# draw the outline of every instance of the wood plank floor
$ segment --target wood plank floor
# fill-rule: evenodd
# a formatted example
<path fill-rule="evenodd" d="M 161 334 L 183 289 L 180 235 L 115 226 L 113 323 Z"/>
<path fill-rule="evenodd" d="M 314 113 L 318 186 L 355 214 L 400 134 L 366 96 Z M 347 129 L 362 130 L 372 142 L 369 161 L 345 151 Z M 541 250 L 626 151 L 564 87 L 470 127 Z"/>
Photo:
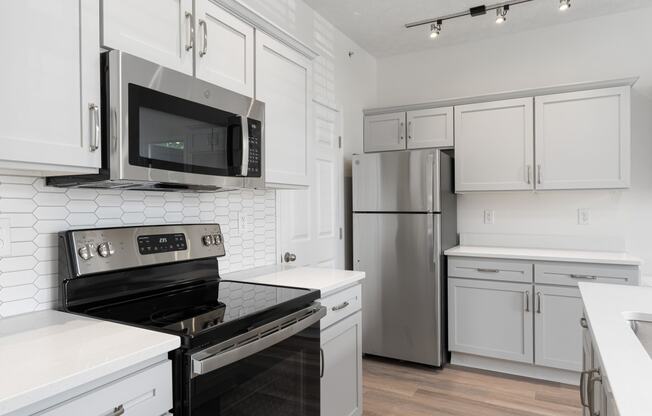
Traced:
<path fill-rule="evenodd" d="M 364 416 L 480 416 L 582 416 L 578 387 L 482 371 L 449 366 L 442 370 L 436 370 L 425 367 L 374 358 L 365 358 L 363 362 L 364 378 Z"/>

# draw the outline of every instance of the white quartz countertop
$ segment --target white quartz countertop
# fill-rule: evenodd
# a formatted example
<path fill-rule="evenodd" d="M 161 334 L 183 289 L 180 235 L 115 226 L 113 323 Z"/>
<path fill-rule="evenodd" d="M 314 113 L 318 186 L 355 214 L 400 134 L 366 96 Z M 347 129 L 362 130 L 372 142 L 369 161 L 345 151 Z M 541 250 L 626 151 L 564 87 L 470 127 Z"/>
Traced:
<path fill-rule="evenodd" d="M 238 272 L 227 273 L 221 276 L 223 280 L 231 280 L 301 288 L 317 289 L 321 291 L 322 298 L 356 283 L 365 278 L 365 272 L 321 268 L 301 267 L 295 267 L 284 265 L 275 265 L 256 268 Z"/>
<path fill-rule="evenodd" d="M 125 325 L 98 320 L 52 310 L 48 310 L 10 317 L 0 320 L 0 413 L 2 415 L 49 398 L 166 353 L 180 347 L 179 337 Z"/>
<path fill-rule="evenodd" d="M 638 266 L 642 264 L 642 260 L 626 253 L 618 252 L 585 251 L 575 250 L 564 250 L 502 247 L 467 246 L 457 246 L 445 251 L 445 255 L 450 256 L 514 259 L 566 262 L 577 262 L 601 264 L 633 265 Z"/>
<path fill-rule="evenodd" d="M 643 319 L 652 320 L 652 287 L 630 286 L 580 282 L 579 286 L 585 307 L 587 321 L 593 334 L 602 364 L 602 370 L 609 382 L 620 416 L 652 416 L 652 400 L 650 396 L 652 389 L 652 360 L 641 344 L 628 323 L 628 319 Z"/>

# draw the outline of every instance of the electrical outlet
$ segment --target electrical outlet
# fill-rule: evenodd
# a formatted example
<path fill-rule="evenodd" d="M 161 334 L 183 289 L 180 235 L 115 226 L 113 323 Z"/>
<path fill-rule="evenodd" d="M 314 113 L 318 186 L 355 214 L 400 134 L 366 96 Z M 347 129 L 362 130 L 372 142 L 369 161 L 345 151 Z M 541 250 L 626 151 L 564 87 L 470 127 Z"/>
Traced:
<path fill-rule="evenodd" d="M 484 224 L 494 224 L 495 215 L 495 211 L 493 210 L 484 210 Z"/>
<path fill-rule="evenodd" d="M 249 216 L 242 212 L 238 212 L 238 229 L 239 235 L 244 235 L 242 234 L 253 232 L 253 217 Z"/>
<path fill-rule="evenodd" d="M 586 208 L 581 208 L 579 209 L 578 210 L 578 224 L 581 225 L 589 225 L 591 220 L 591 214 L 590 209 Z"/>
<path fill-rule="evenodd" d="M 0 218 L 0 257 L 6 257 L 11 255 L 11 224 L 9 218 Z"/>

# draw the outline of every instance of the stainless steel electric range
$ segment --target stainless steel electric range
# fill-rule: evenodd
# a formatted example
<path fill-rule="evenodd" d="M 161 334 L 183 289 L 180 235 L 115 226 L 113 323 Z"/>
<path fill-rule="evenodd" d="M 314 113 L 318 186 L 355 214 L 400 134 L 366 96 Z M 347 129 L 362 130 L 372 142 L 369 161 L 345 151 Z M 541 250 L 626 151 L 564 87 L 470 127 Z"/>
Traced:
<path fill-rule="evenodd" d="M 75 230 L 59 234 L 60 309 L 66 311 L 137 326 L 180 336 L 182 347 L 169 354 L 173 362 L 174 408 L 170 411 L 175 415 L 190 416 L 265 415 L 304 416 L 319 415 L 321 356 L 319 342 L 319 321 L 325 314 L 325 309 L 315 301 L 320 297 L 320 291 L 220 280 L 217 258 L 226 254 L 219 224 L 185 224 Z"/>

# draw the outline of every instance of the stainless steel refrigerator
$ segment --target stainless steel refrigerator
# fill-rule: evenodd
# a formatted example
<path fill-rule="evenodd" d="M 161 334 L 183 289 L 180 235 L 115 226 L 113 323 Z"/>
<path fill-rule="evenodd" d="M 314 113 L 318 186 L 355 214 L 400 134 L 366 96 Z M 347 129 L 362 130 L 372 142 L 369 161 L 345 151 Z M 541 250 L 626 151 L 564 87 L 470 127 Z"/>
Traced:
<path fill-rule="evenodd" d="M 443 365 L 446 353 L 445 277 L 444 250 L 457 244 L 456 213 L 456 200 L 453 189 L 453 158 L 448 152 L 432 149 L 353 155 L 353 249 L 354 269 L 366 272 L 362 296 L 362 347 L 363 353 L 437 366 Z"/>

